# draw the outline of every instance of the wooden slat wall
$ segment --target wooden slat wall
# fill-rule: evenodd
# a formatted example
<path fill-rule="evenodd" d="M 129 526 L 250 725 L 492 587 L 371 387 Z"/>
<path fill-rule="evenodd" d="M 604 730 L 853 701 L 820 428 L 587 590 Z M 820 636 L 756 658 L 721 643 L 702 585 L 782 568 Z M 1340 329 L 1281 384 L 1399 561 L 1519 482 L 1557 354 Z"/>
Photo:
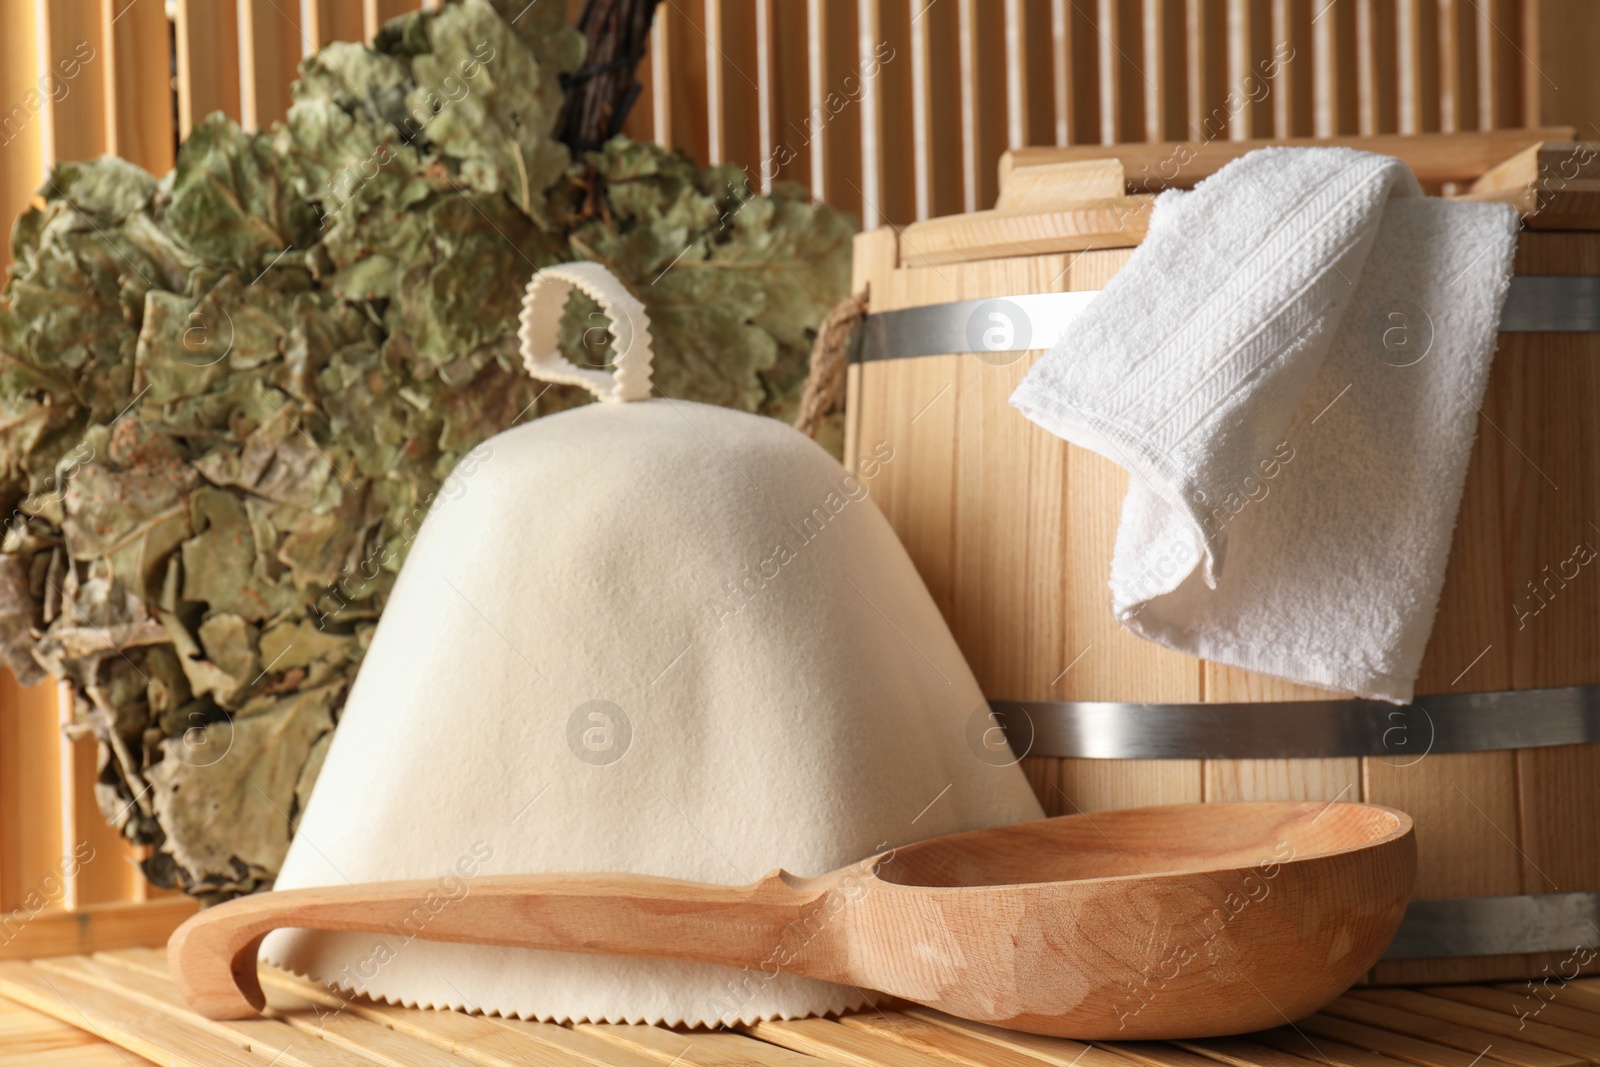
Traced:
<path fill-rule="evenodd" d="M 240 88 L 240 122 L 248 128 L 266 127 L 286 114 L 290 101 L 290 89 L 306 44 L 300 7 L 283 4 L 278 0 L 239 0 L 237 7 L 238 29 L 238 76 Z"/>
<path fill-rule="evenodd" d="M 628 133 L 679 147 L 701 161 L 741 165 L 757 187 L 792 180 L 874 228 L 987 207 L 994 203 L 998 154 L 1016 145 L 1426 131 L 1567 123 L 1600 135 L 1600 81 L 1594 76 L 1590 41 L 1561 30 L 1589 0 L 662 0 Z M 0 0 L 0 218 L 23 211 L 53 161 L 117 153 L 160 174 L 171 166 L 176 138 L 213 110 L 260 128 L 283 116 L 298 60 L 329 41 L 369 39 L 385 20 L 435 0 Z M 143 899 L 129 853 L 99 825 L 93 802 L 94 754 L 88 741 L 61 742 L 54 690 L 23 690 L 0 682 L 0 912 L 12 908 L 82 841 L 98 856 L 64 891 L 63 902 L 85 906 Z M 1274 765 L 1152 765 L 1150 798 L 1249 795 L 1270 788 Z M 1041 786 L 1057 810 L 1131 802 L 1088 761 L 1054 770 Z M 1396 796 L 1382 769 L 1331 760 L 1316 795 Z M 1468 682 L 1491 688 L 1557 669 L 1506 660 L 1499 645 Z M 1590 771 L 1552 754 L 1521 768 L 1524 781 L 1559 782 Z M 1486 891 L 1537 890 L 1536 876 L 1521 868 L 1484 873 Z M 1065 485 L 1100 486 L 1110 475 L 1091 469 L 1065 471 Z M 918 424 L 918 433 L 947 431 L 937 406 Z M 1494 818 L 1517 819 L 1515 797 L 1496 797 Z M 916 400 L 941 381 L 907 382 L 905 402 Z M 1093 264 L 1083 260 L 1062 285 L 1085 285 Z M 1074 669 L 1099 671 L 1095 654 Z M 1474 768 L 1462 765 L 1457 780 L 1475 780 Z"/>
<path fill-rule="evenodd" d="M 680 148 L 703 161 L 737 163 L 761 189 L 775 180 L 799 180 L 821 199 L 857 214 L 868 228 L 991 206 L 999 152 L 1017 145 L 1405 132 L 1533 125 L 1558 119 L 1585 126 L 1572 107 L 1593 103 L 1566 78 L 1565 114 L 1549 114 L 1556 84 L 1534 57 L 1575 51 L 1539 10 L 1570 0 L 911 0 L 662 0 L 644 77 L 646 87 L 626 129 Z M 11 218 L 37 186 L 45 159 L 103 147 L 161 170 L 170 164 L 173 116 L 179 133 L 217 109 L 250 126 L 265 126 L 283 115 L 298 59 L 329 41 L 369 38 L 386 19 L 438 0 L 175 0 L 171 24 L 158 0 L 2 0 L 8 100 L 23 102 L 39 77 L 81 42 L 94 51 L 55 110 L 57 121 L 11 122 L 18 134 L 0 162 L 0 212 Z M 149 57 L 165 52 L 171 38 L 176 79 Z"/>
<path fill-rule="evenodd" d="M 802 181 L 816 196 L 858 214 L 868 227 L 990 206 L 998 153 L 1015 145 L 1496 128 L 1552 121 L 1541 101 L 1557 87 L 1534 57 L 1574 50 L 1553 25 L 1548 40 L 1540 39 L 1540 8 L 1570 0 L 955 0 L 663 0 L 644 92 L 627 129 L 682 148 L 701 160 L 740 164 L 761 188 L 778 178 Z M 170 27 L 162 3 L 136 0 L 0 0 L 8 60 L 4 79 L 21 102 L 42 72 L 82 41 L 95 50 L 57 110 L 61 122 L 23 122 L 0 170 L 0 208 L 8 218 L 27 201 L 59 129 L 67 156 L 81 144 L 103 146 L 160 168 L 170 160 L 170 112 L 180 133 L 216 109 L 254 127 L 282 117 L 297 60 L 325 42 L 370 37 L 385 20 L 434 0 L 175 0 Z M 161 52 L 170 34 L 176 54 L 175 110 L 163 63 L 129 61 Z"/>
<path fill-rule="evenodd" d="M 102 0 L 101 9 L 105 26 L 100 37 L 106 45 L 103 107 L 108 134 L 105 151 L 130 160 L 159 175 L 171 168 L 173 160 L 175 112 L 171 77 L 166 65 L 150 61 L 150 56 L 170 53 L 173 30 L 162 7 L 139 0 Z"/>
<path fill-rule="evenodd" d="M 21 212 L 40 183 L 44 164 L 44 137 L 40 126 L 47 120 L 48 99 L 39 91 L 40 61 L 38 42 L 40 12 L 35 4 L 21 0 L 5 0 L 0 5 L 0 185 L 0 205 L 8 219 Z M 0 261 L 9 262 L 9 240 L 0 249 Z"/>
<path fill-rule="evenodd" d="M 304 29 L 308 52 L 324 44 L 333 41 L 358 41 L 367 38 L 365 5 L 351 0 L 299 0 L 299 22 Z"/>
<path fill-rule="evenodd" d="M 179 134 L 186 137 L 195 123 L 214 112 L 221 111 L 237 122 L 240 117 L 241 85 L 238 48 L 227 48 L 228 43 L 238 41 L 238 11 L 235 5 L 206 0 L 177 0 L 174 10 L 177 98 Z"/>
<path fill-rule="evenodd" d="M 106 150 L 109 135 L 107 113 L 104 104 L 106 90 L 105 25 L 100 7 L 77 0 L 50 0 L 36 9 L 41 70 L 51 78 L 51 120 L 40 126 L 42 154 L 47 158 L 77 159 L 95 156 Z"/>
<path fill-rule="evenodd" d="M 414 10 L 422 6 L 419 0 L 362 0 L 363 27 L 366 40 L 372 38 L 387 21 Z M 324 0 L 331 3 L 351 4 L 351 0 Z"/>

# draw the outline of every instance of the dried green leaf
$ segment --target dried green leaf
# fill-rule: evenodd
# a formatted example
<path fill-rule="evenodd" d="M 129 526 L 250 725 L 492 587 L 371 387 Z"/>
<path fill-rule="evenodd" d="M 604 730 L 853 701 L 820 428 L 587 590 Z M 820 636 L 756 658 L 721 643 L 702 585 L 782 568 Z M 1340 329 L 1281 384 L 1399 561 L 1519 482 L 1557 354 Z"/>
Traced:
<path fill-rule="evenodd" d="M 208 616 L 201 624 L 198 630 L 201 646 L 209 660 L 228 681 L 227 687 L 213 694 L 224 707 L 233 707 L 233 697 L 258 675 L 260 666 L 258 654 L 253 646 L 256 630 L 240 616 L 222 612 Z"/>
<path fill-rule="evenodd" d="M 252 280 L 288 249 L 308 246 L 317 230 L 315 211 L 287 183 L 287 161 L 267 139 L 244 132 L 218 112 L 195 124 L 177 160 L 170 199 L 165 211 L 165 223 L 182 244 L 207 261 L 239 270 Z"/>
<path fill-rule="evenodd" d="M 94 217 L 101 225 L 121 223 L 129 214 L 147 205 L 158 189 L 155 179 L 140 167 L 115 156 L 106 156 L 89 163 L 63 162 L 55 168 L 47 182 L 46 189 L 61 196 L 78 211 Z"/>
<path fill-rule="evenodd" d="M 196 535 L 182 543 L 183 595 L 186 600 L 205 603 L 214 612 L 230 612 L 256 623 L 275 616 L 294 605 L 297 599 L 291 586 L 264 581 L 256 569 L 257 556 L 253 533 L 245 508 L 237 497 L 222 490 L 205 488 L 190 497 L 191 523 Z"/>
<path fill-rule="evenodd" d="M 235 864 L 268 877 L 280 867 L 291 837 L 290 814 L 296 806 L 296 791 L 314 744 L 333 728 L 332 707 L 338 692 L 330 686 L 284 698 L 262 713 L 211 723 L 191 736 L 161 742 L 162 760 L 145 773 L 154 794 L 155 811 L 167 833 L 165 848 L 182 867 L 209 877 L 232 877 Z"/>
<path fill-rule="evenodd" d="M 528 218 L 544 220 L 544 192 L 562 176 L 569 161 L 566 147 L 551 137 L 564 100 L 559 75 L 574 69 L 581 54 L 581 38 L 565 26 L 551 26 L 546 40 L 551 43 L 544 56 L 485 0 L 465 0 L 447 7 L 427 23 L 429 51 L 413 58 L 412 71 L 416 86 L 407 98 L 413 112 L 429 116 L 423 135 L 445 155 L 458 162 L 463 183 L 486 194 L 504 193 Z M 549 17 L 542 10 L 529 20 Z M 561 40 L 578 42 L 563 48 Z"/>
<path fill-rule="evenodd" d="M 233 677 L 222 667 L 208 660 L 199 642 L 199 634 L 190 630 L 177 615 L 164 613 L 158 618 L 167 634 L 176 661 L 192 694 L 213 701 L 209 706 L 220 707 L 223 699 L 234 692 L 238 687 Z M 175 723 L 165 723 L 167 736 L 178 736 L 197 724 L 193 718 L 186 716 Z M 202 711 L 200 721 L 202 725 L 211 718 Z"/>
<path fill-rule="evenodd" d="M 260 657 L 276 671 L 284 671 L 299 667 L 306 667 L 324 660 L 340 661 L 347 658 L 352 642 L 349 636 L 330 633 L 319 629 L 309 621 L 302 620 L 273 627 L 262 633 L 260 644 Z"/>
<path fill-rule="evenodd" d="M 33 657 L 37 604 L 30 591 L 28 560 L 15 555 L 0 554 L 0 644 L 5 660 L 21 685 L 33 685 L 43 680 L 46 674 Z"/>

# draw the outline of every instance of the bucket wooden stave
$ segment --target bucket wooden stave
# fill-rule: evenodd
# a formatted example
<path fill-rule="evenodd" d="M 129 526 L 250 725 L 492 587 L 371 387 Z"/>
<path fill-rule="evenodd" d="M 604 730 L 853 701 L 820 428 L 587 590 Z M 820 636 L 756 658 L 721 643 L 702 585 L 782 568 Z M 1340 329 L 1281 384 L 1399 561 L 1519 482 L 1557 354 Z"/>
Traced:
<path fill-rule="evenodd" d="M 989 697 L 1020 701 L 1110 701 L 1159 704 L 1343 699 L 1331 694 L 1181 655 L 1130 635 L 1110 615 L 1106 580 L 1127 476 L 1112 463 L 1049 435 L 1010 409 L 1007 398 L 1040 351 L 1015 358 L 964 354 L 858 362 L 850 366 L 846 461 L 885 441 L 895 454 L 874 480 L 873 496 L 908 548 Z M 1600 572 L 1589 564 L 1572 580 L 1548 584 L 1549 575 L 1581 545 L 1600 549 L 1600 333 L 1502 334 L 1480 423 L 1438 615 L 1416 690 L 1421 695 L 1600 684 Z M 1416 820 L 1419 851 L 1418 899 L 1493 898 L 1600 890 L 1600 743 L 1501 750 L 1290 759 L 1147 759 L 1025 758 L 1024 767 L 1050 814 L 1172 802 L 1262 799 L 1358 799 L 1404 809 Z M 1126 261 L 1131 249 L 1101 249 L 919 265 L 916 227 L 863 233 L 856 243 L 856 286 L 869 288 L 872 313 L 964 300 L 1099 289 Z M 1372 974 L 1380 982 L 1455 982 L 1600 972 L 1600 928 L 1558 951 L 1386 960 Z M 1523 232 L 1515 261 L 1517 275 L 1600 275 L 1600 232 Z M 1553 590 L 1533 616 L 1528 582 Z"/>

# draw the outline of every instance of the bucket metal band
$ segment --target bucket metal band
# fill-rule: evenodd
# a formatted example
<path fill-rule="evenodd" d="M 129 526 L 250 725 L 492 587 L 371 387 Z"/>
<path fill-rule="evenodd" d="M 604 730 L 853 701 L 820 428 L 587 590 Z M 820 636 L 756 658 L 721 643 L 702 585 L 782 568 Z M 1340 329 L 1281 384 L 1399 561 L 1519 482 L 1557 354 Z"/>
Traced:
<path fill-rule="evenodd" d="M 997 354 L 1050 348 L 1100 292 L 1096 290 L 1062 293 L 1028 294 L 934 304 L 867 315 L 851 360 L 858 362 L 964 353 Z M 1600 332 L 1600 276 L 1531 276 L 1512 277 L 1498 328 L 1501 333 L 1556 332 Z"/>
<path fill-rule="evenodd" d="M 1409 903 L 1399 931 L 1382 958 L 1388 960 L 1485 956 L 1541 952 L 1570 952 L 1569 967 L 1553 966 L 1552 970 L 1557 976 L 1577 977 L 1578 969 L 1600 956 L 1600 892 L 1584 891 L 1543 894 L 1416 900 Z"/>
<path fill-rule="evenodd" d="M 1369 700 L 1162 704 L 1073 701 L 990 701 L 990 709 L 1014 754 L 1031 756 L 1102 759 L 1250 759 L 1380 757 L 1402 766 L 1433 753 L 1472 752 L 1600 742 L 1600 685 L 1423 696 L 1404 706 Z"/>
<path fill-rule="evenodd" d="M 1064 293 L 1028 294 L 991 299 L 958 301 L 869 314 L 863 322 L 853 359 L 860 362 L 944 354 L 1017 352 L 1051 347 L 1098 294 L 1099 290 Z"/>

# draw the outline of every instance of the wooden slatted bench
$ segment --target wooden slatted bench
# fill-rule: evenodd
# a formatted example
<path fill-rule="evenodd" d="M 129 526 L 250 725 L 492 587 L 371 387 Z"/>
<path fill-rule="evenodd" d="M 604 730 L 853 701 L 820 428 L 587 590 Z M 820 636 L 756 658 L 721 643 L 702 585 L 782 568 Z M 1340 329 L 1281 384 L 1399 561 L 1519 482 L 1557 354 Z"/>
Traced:
<path fill-rule="evenodd" d="M 269 1006 L 266 1018 L 213 1022 L 190 1012 L 172 984 L 160 949 L 123 950 L 0 964 L 0 1067 L 94 1067 L 141 1062 L 202 1067 L 439 1067 L 554 1067 L 568 1063 L 598 1067 L 823 1067 L 1275 1067 L 1587 1067 L 1600 1064 L 1600 979 L 1409 989 L 1357 988 L 1310 1019 L 1242 1037 L 1175 1042 L 1082 1043 L 1007 1031 L 893 1001 L 839 1018 L 772 1022 L 715 1032 L 623 1025 L 559 1025 L 396 1007 L 341 995 L 283 972 L 261 968 Z"/>

